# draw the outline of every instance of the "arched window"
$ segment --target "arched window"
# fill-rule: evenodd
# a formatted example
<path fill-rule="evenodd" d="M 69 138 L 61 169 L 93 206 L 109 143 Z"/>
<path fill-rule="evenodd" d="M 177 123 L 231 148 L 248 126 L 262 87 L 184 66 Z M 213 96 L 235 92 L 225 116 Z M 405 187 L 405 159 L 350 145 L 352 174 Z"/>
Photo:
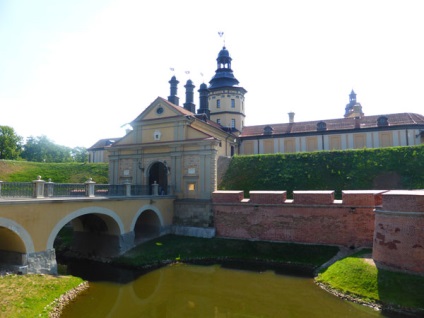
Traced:
<path fill-rule="evenodd" d="M 321 121 L 317 123 L 317 131 L 323 131 L 327 130 L 326 123 L 322 121 Z"/>
<path fill-rule="evenodd" d="M 380 127 L 388 126 L 388 118 L 385 116 L 380 116 L 377 120 L 377 126 Z"/>
<path fill-rule="evenodd" d="M 270 126 L 265 126 L 264 129 L 264 134 L 267 135 L 268 135 L 272 134 L 274 129 Z"/>

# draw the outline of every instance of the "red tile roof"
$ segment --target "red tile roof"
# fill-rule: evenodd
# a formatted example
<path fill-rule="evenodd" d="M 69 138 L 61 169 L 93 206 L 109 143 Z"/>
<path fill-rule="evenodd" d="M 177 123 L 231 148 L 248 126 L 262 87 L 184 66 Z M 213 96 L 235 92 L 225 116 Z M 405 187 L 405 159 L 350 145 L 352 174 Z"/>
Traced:
<path fill-rule="evenodd" d="M 268 126 L 272 128 L 272 135 L 286 134 L 309 133 L 317 132 L 317 123 L 322 122 L 326 123 L 326 131 L 353 130 L 355 129 L 355 118 L 341 118 L 337 119 L 322 120 L 288 123 L 270 124 L 251 126 L 245 126 L 242 131 L 240 138 L 265 135 L 264 132 L 264 128 Z M 377 123 L 377 119 L 383 116 L 388 118 L 388 127 L 401 126 L 407 125 L 416 126 L 421 129 L 424 129 L 424 116 L 419 114 L 411 113 L 398 113 L 396 114 L 389 114 L 368 116 L 364 116 L 359 119 L 360 129 L 370 129 L 379 127 Z"/>

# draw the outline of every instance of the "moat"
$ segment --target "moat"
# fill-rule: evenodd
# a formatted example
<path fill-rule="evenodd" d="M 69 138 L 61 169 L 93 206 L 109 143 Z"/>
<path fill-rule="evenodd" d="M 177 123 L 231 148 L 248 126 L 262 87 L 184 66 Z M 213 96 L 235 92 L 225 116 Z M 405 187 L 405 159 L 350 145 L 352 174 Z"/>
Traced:
<path fill-rule="evenodd" d="M 336 317 L 356 318 L 367 317 L 406 317 L 401 315 L 381 313 L 370 308 L 340 299 L 318 287 L 311 276 L 304 273 L 267 270 L 243 270 L 230 268 L 220 265 L 200 265 L 174 264 L 142 274 L 133 271 L 117 269 L 107 265 L 103 268 L 90 267 L 90 263 L 79 262 L 75 264 L 70 264 L 68 268 L 71 273 L 90 281 L 90 288 L 64 310 L 62 317 L 300 317 L 323 317 L 327 318 Z"/>

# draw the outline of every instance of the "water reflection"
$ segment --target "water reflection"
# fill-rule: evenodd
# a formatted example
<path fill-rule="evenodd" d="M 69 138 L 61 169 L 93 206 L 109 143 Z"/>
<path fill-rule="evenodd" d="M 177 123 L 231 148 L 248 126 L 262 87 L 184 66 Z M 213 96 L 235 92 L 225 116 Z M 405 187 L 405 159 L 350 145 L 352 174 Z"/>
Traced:
<path fill-rule="evenodd" d="M 128 283 L 92 282 L 88 291 L 81 296 L 78 300 L 67 308 L 62 317 L 168 317 L 172 318 L 187 317 L 240 318 L 249 317 L 285 317 L 296 318 L 315 317 L 336 318 L 388 317 L 369 308 L 341 300 L 317 287 L 311 278 L 295 276 L 277 275 L 273 271 L 255 272 L 230 269 L 216 265 L 210 266 L 202 266 L 179 264 L 166 267 L 147 273 Z"/>

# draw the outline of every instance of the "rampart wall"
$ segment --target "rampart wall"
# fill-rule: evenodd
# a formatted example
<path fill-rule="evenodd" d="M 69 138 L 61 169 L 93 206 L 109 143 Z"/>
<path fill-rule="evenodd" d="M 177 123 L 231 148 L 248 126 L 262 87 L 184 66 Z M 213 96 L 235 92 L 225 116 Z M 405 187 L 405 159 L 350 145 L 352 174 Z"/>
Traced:
<path fill-rule="evenodd" d="M 351 247 L 365 246 L 372 247 L 374 228 L 374 208 L 382 204 L 382 191 L 343 191 L 341 200 L 334 200 L 334 191 L 294 191 L 292 200 L 287 200 L 286 191 L 250 191 L 250 199 L 244 198 L 242 191 L 217 191 L 212 194 L 213 206 L 216 235 L 220 237 L 280 241 L 302 243 L 340 245 Z"/>
<path fill-rule="evenodd" d="M 250 198 L 244 198 L 243 191 L 215 191 L 212 196 L 215 229 L 217 237 L 258 240 L 266 240 L 299 243 L 338 245 L 349 247 L 373 247 L 373 260 L 378 264 L 397 269 L 424 274 L 424 191 L 384 191 L 370 190 L 368 191 L 342 191 L 342 200 L 334 200 L 334 191 L 294 191 L 292 200 L 287 200 L 286 191 L 250 191 Z"/>
<path fill-rule="evenodd" d="M 383 194 L 383 206 L 376 209 L 375 218 L 375 227 L 373 253 L 374 262 L 384 265 L 395 268 L 424 274 L 424 191 L 390 191 Z"/>

